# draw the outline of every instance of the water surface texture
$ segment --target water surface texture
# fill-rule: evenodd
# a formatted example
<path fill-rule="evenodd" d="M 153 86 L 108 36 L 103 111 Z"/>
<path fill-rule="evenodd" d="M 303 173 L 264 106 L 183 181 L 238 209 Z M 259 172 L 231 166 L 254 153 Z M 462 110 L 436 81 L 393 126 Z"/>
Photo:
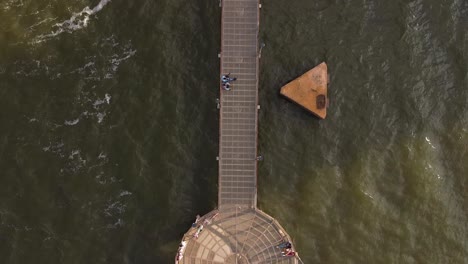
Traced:
<path fill-rule="evenodd" d="M 219 1 L 195 0 L 74 0 L 1 0 L 0 5 L 0 263 L 12 264 L 35 263 L 172 263 L 181 237 L 197 214 L 205 214 L 217 204 L 218 113 L 215 101 L 218 96 L 220 31 Z M 260 98 L 259 151 L 265 158 L 259 165 L 259 207 L 279 220 L 292 237 L 304 263 L 468 263 L 468 35 L 468 2 L 464 0 L 367 1 L 341 0 L 269 0 L 262 3 L 260 38 L 266 45 L 262 52 L 260 75 Z M 279 96 L 278 88 L 322 61 L 327 61 L 330 73 L 330 106 L 327 119 L 320 121 Z"/>

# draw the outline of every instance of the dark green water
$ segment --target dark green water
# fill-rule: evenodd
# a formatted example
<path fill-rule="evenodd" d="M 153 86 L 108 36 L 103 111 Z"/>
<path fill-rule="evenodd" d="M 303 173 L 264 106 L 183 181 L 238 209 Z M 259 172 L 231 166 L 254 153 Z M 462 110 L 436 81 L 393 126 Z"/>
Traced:
<path fill-rule="evenodd" d="M 208 212 L 217 205 L 217 181 L 218 115 L 215 103 L 218 94 L 220 19 L 219 1 L 183 0 L 75 0 L 0 0 L 0 263 L 172 263 L 180 239 L 196 215 Z M 260 38 L 266 45 L 262 53 L 260 81 L 260 118 L 259 151 L 266 157 L 259 167 L 259 207 L 278 219 L 294 239 L 302 260 L 309 263 L 468 263 L 468 34 L 468 0 L 417 1 L 270 0 L 263 3 Z M 331 102 L 327 120 L 320 121 L 278 96 L 279 87 L 322 61 L 328 62 L 331 82 L 329 92 Z"/>

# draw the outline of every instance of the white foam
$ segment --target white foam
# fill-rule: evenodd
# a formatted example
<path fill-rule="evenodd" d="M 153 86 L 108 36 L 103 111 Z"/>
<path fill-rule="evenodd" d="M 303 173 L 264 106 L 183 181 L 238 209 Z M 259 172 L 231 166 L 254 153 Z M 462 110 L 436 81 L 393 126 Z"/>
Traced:
<path fill-rule="evenodd" d="M 374 199 L 374 197 L 370 194 L 369 193 L 364 191 L 363 193 L 368 197 L 372 199 Z"/>
<path fill-rule="evenodd" d="M 117 201 L 108 205 L 106 209 L 104 209 L 105 214 L 109 216 L 111 216 L 124 213 L 126 210 L 126 205 L 119 201 Z M 111 202 L 110 200 L 109 203 Z"/>
<path fill-rule="evenodd" d="M 425 137 L 425 139 L 431 147 L 431 148 L 436 149 L 436 148 L 432 143 L 428 137 Z"/>
<path fill-rule="evenodd" d="M 98 106 L 105 103 L 110 104 L 111 95 L 110 97 L 110 95 L 106 93 L 104 98 L 102 100 L 100 99 L 96 100 L 93 104 L 94 108 L 97 109 L 97 105 Z"/>
<path fill-rule="evenodd" d="M 98 2 L 98 5 L 93 8 L 92 11 L 93 13 L 92 14 L 99 12 L 105 5 L 111 1 L 112 0 L 101 0 L 99 4 Z"/>
<path fill-rule="evenodd" d="M 122 62 L 128 59 L 134 55 L 136 54 L 136 50 L 130 49 L 123 51 L 122 57 L 119 57 L 118 53 L 113 55 L 111 61 L 110 59 L 111 67 L 111 72 L 108 72 L 104 77 L 104 79 L 109 79 L 113 78 L 113 75 L 117 70 L 121 62 Z"/>
<path fill-rule="evenodd" d="M 69 121 L 67 119 L 64 123 L 65 125 L 72 126 L 77 124 L 80 120 L 78 117 L 77 119 Z"/>
<path fill-rule="evenodd" d="M 102 0 L 93 8 L 85 7 L 82 11 L 73 14 L 71 18 L 60 23 L 56 23 L 53 27 L 58 29 L 48 34 L 38 36 L 35 42 L 41 42 L 56 36 L 65 32 L 70 33 L 77 30 L 87 27 L 91 16 L 102 10 L 104 6 L 108 4 L 112 0 Z"/>
<path fill-rule="evenodd" d="M 107 103 L 107 104 L 111 104 L 110 103 L 111 96 L 110 95 L 106 93 L 105 95 L 105 99 Z"/>
<path fill-rule="evenodd" d="M 128 191 L 122 191 L 119 196 L 121 197 L 125 196 L 132 195 L 132 193 Z"/>
<path fill-rule="evenodd" d="M 102 185 L 107 183 L 105 179 L 103 179 L 103 172 L 101 172 L 94 178 L 96 178 L 98 182 Z"/>
<path fill-rule="evenodd" d="M 65 157 L 64 156 L 62 153 L 62 149 L 64 145 L 64 143 L 62 142 L 58 142 L 60 143 L 50 144 L 42 148 L 42 150 L 46 152 L 50 151 L 57 154 L 61 157 Z"/>
<path fill-rule="evenodd" d="M 23 6 L 24 4 L 22 0 L 10 0 L 5 3 L 2 3 L 3 6 L 2 7 L 3 10 L 7 11 L 12 8 L 15 8 Z"/>
<path fill-rule="evenodd" d="M 105 111 L 104 113 L 97 113 L 96 115 L 98 119 L 98 123 L 101 123 L 106 115 Z"/>
<path fill-rule="evenodd" d="M 47 18 L 43 20 L 42 20 L 35 24 L 29 27 L 28 29 L 31 30 L 47 22 L 54 20 L 54 18 Z"/>
<path fill-rule="evenodd" d="M 69 156 L 69 157 L 67 158 L 72 159 L 77 155 L 79 156 L 80 154 L 80 150 L 73 150 Z"/>

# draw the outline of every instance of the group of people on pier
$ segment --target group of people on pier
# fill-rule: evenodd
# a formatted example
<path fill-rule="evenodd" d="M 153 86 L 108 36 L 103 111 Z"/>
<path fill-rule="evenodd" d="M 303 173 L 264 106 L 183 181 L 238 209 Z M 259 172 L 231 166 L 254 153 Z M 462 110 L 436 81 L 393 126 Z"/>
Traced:
<path fill-rule="evenodd" d="M 230 77 L 230 73 L 226 74 L 228 75 L 222 75 L 221 79 L 222 83 L 222 86 L 224 90 L 228 91 L 232 88 L 229 87 L 231 86 L 230 82 L 233 82 L 237 80 L 237 78 L 236 77 L 232 78 Z"/>
<path fill-rule="evenodd" d="M 196 230 L 195 231 L 191 237 L 187 236 L 184 236 L 179 246 L 176 256 L 176 263 L 180 263 L 179 262 L 183 257 L 188 240 L 192 238 L 197 240 L 200 234 L 203 230 L 205 225 L 207 225 L 211 223 L 211 221 L 218 215 L 217 213 L 208 218 L 205 218 L 202 223 L 199 222 L 203 219 L 198 215 L 197 214 L 196 219 L 192 225 L 192 230 Z"/>
<path fill-rule="evenodd" d="M 199 236 L 201 232 L 202 232 L 205 225 L 209 225 L 218 214 L 217 212 L 216 214 L 215 214 L 208 218 L 205 218 L 201 224 L 199 224 L 201 217 L 198 215 L 197 214 L 195 222 L 192 224 L 192 228 L 196 229 L 195 233 L 193 234 L 193 238 L 197 240 Z"/>
<path fill-rule="evenodd" d="M 187 244 L 187 241 L 183 240 L 182 240 L 179 246 L 176 257 L 176 262 L 180 261 L 183 257 L 184 252 Z"/>
<path fill-rule="evenodd" d="M 292 245 L 289 241 L 285 241 L 278 245 L 277 248 L 281 249 L 282 256 L 285 257 L 292 256 L 296 256 L 296 252 L 292 250 Z"/>
<path fill-rule="evenodd" d="M 208 217 L 203 218 L 197 215 L 195 220 L 191 226 L 191 231 L 189 236 L 184 236 L 179 246 L 176 256 L 176 263 L 180 263 L 184 255 L 185 250 L 187 246 L 188 240 L 193 239 L 198 239 L 198 238 L 206 225 L 210 225 L 213 220 L 218 216 L 218 212 Z M 284 241 L 276 246 L 276 248 L 281 250 L 281 256 L 286 257 L 297 257 L 297 253 L 293 250 L 291 241 L 286 240 L 282 240 Z"/>

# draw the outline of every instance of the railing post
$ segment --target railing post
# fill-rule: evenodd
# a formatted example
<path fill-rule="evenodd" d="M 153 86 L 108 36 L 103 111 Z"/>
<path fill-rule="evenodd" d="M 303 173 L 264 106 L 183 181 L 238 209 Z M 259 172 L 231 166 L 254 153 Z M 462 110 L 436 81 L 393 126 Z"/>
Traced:
<path fill-rule="evenodd" d="M 258 57 L 261 58 L 261 53 L 264 46 L 265 48 L 265 43 L 261 43 L 259 51 L 259 53 Z"/>

